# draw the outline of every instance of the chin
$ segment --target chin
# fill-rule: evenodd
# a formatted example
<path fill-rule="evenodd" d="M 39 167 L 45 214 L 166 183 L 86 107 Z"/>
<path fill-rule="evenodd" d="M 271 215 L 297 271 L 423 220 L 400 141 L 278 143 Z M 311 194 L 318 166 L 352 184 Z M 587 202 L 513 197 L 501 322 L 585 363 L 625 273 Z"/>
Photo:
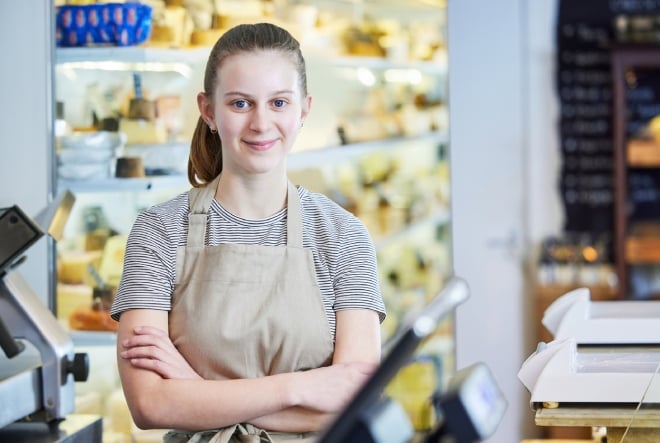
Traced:
<path fill-rule="evenodd" d="M 253 174 L 264 174 L 275 173 L 281 171 L 285 171 L 284 162 L 281 160 L 277 162 L 272 161 L 264 162 L 254 162 L 249 165 L 246 165 L 245 170 Z"/>

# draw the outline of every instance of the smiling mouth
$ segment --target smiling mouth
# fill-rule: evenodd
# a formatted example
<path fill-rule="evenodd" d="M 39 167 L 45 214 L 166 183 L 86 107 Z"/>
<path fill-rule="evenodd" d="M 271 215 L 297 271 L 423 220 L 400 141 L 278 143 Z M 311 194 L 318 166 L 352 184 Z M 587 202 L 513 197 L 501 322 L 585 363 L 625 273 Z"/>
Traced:
<path fill-rule="evenodd" d="M 252 149 L 255 150 L 260 151 L 264 151 L 268 150 L 273 147 L 276 143 L 276 140 L 254 141 L 245 141 L 244 139 L 243 143 L 244 143 Z"/>

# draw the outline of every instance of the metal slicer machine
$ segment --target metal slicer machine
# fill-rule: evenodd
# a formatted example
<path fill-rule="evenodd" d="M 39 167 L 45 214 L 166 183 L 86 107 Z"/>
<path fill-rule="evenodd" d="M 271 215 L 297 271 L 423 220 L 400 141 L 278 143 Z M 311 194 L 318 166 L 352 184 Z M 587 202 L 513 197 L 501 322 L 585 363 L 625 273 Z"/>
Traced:
<path fill-rule="evenodd" d="M 75 353 L 72 339 L 43 301 L 35 293 L 16 269 L 25 259 L 25 251 L 47 233 L 57 240 L 63 231 L 63 225 L 70 211 L 74 199 L 72 194 L 66 192 L 47 207 L 34 219 L 29 218 L 17 205 L 0 209 L 0 345 L 3 351 L 0 355 L 0 429 L 19 422 L 44 422 L 54 428 L 70 414 L 74 412 L 74 387 L 76 381 L 87 381 L 89 366 L 87 354 Z"/>

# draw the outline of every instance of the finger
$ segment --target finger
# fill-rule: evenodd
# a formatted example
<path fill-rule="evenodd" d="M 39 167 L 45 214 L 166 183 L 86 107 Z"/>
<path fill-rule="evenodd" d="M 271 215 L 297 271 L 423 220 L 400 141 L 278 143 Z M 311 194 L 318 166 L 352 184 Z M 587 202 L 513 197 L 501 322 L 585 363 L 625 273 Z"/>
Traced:
<path fill-rule="evenodd" d="M 126 339 L 121 343 L 126 346 L 144 346 L 148 345 L 161 346 L 167 345 L 168 342 L 161 339 L 152 335 L 140 335 L 138 336 L 134 336 Z"/>
<path fill-rule="evenodd" d="M 136 358 L 148 358 L 162 361 L 172 365 L 177 364 L 178 361 L 176 357 L 156 346 L 139 346 L 137 347 L 132 347 L 120 352 L 120 356 L 125 359 Z"/>
<path fill-rule="evenodd" d="M 169 339 L 164 339 L 160 337 L 149 334 L 145 335 L 138 335 L 125 339 L 121 344 L 126 348 L 141 346 L 156 346 L 169 351 L 170 352 L 175 349 L 173 345 Z"/>
<path fill-rule="evenodd" d="M 137 335 L 153 335 L 159 337 L 166 337 L 169 339 L 168 333 L 162 329 L 151 326 L 144 325 L 142 326 L 138 326 L 132 331 Z"/>
<path fill-rule="evenodd" d="M 175 362 L 173 363 L 159 359 L 135 357 L 128 359 L 132 366 L 154 372 L 164 378 L 171 379 L 200 379 L 199 375 L 188 366 L 178 366 Z"/>

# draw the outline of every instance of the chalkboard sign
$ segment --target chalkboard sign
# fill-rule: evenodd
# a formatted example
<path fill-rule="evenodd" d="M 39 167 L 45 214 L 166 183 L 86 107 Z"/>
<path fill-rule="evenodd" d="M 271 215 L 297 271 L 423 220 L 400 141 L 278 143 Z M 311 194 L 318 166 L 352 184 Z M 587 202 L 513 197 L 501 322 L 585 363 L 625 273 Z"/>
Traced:
<path fill-rule="evenodd" d="M 556 27 L 557 57 L 556 86 L 560 104 L 559 130 L 560 134 L 562 163 L 560 177 L 560 190 L 565 213 L 564 229 L 567 233 L 588 234 L 594 237 L 611 238 L 614 227 L 614 186 L 612 81 L 611 68 L 611 47 L 621 43 L 660 43 L 660 0 L 560 0 Z M 660 114 L 660 76 L 653 72 L 640 72 L 635 87 L 627 89 L 626 100 L 630 106 L 626 131 L 630 135 L 637 133 L 653 114 Z M 647 170 L 638 170 L 630 172 L 629 181 L 634 217 L 660 217 L 660 174 Z"/>

